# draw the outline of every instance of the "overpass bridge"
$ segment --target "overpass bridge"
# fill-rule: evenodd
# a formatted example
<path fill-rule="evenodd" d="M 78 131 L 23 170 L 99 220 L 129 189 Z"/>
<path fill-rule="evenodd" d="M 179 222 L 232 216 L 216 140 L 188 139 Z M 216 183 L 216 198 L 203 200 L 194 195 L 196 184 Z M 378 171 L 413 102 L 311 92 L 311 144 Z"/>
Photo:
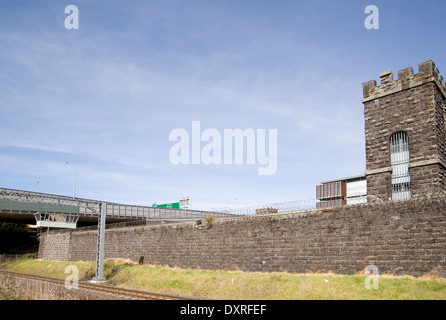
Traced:
<path fill-rule="evenodd" d="M 0 221 L 8 221 L 12 222 L 32 224 L 36 223 L 36 216 L 41 217 L 46 214 L 51 214 L 51 217 L 69 217 L 77 217 L 77 221 L 79 225 L 88 225 L 97 224 L 101 208 L 105 208 L 106 218 L 107 223 L 113 223 L 139 219 L 138 220 L 146 219 L 148 223 L 156 223 L 169 222 L 204 219 L 208 216 L 214 216 L 218 218 L 225 217 L 235 217 L 231 214 L 183 209 L 175 209 L 121 204 L 103 201 L 69 197 L 59 195 L 4 188 L 0 188 Z"/>
<path fill-rule="evenodd" d="M 133 220 L 146 220 L 146 224 L 153 223 L 173 222 L 191 220 L 200 220 L 212 215 L 218 218 L 227 217 L 234 217 L 234 215 L 223 213 L 190 210 L 118 204 L 109 202 L 56 195 L 4 188 L 0 188 L 0 221 L 10 221 L 31 224 L 36 223 L 36 227 L 59 228 L 75 228 L 84 225 L 97 225 L 98 233 L 96 260 L 96 281 L 103 281 L 104 248 L 106 223 L 119 222 Z"/>

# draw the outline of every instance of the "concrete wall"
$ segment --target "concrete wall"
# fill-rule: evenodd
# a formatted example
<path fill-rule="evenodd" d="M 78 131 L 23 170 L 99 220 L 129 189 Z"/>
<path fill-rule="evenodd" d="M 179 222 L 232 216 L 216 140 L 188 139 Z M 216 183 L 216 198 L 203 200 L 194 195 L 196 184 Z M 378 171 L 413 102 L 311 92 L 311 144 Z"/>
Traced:
<path fill-rule="evenodd" d="M 446 270 L 446 197 L 344 206 L 332 209 L 313 210 L 301 213 L 259 215 L 247 217 L 215 221 L 210 228 L 198 228 L 193 222 L 180 224 L 132 227 L 106 230 L 105 256 L 122 258 L 137 261 L 144 256 L 144 263 L 186 268 L 219 269 L 256 271 L 317 272 L 333 272 L 339 274 L 354 274 L 361 271 L 368 265 L 377 265 L 379 273 L 407 274 L 417 276 L 427 274 L 434 270 Z M 69 231 L 71 232 L 43 234 L 41 238 L 40 258 L 50 260 L 95 260 L 97 233 L 93 231 Z"/>

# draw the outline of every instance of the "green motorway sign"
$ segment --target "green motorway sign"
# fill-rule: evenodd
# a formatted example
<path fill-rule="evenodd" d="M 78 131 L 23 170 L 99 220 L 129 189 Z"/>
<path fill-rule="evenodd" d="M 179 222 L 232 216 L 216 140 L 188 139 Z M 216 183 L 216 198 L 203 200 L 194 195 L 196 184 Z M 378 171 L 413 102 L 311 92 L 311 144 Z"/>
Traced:
<path fill-rule="evenodd" d="M 159 204 L 153 204 L 152 207 L 167 208 L 179 209 L 180 207 L 180 206 L 179 202 L 173 202 L 175 203 Z"/>

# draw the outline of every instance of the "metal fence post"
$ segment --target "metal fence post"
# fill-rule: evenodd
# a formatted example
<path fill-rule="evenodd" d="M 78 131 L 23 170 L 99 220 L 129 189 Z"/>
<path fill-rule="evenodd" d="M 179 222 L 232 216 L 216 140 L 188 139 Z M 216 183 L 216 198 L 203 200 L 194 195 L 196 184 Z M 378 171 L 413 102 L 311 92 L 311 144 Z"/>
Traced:
<path fill-rule="evenodd" d="M 107 205 L 108 204 L 104 203 L 99 204 L 98 224 L 98 228 L 97 247 L 96 272 L 95 281 L 103 281 L 106 279 L 103 277 L 104 257 L 105 232 L 105 225 L 107 209 Z"/>

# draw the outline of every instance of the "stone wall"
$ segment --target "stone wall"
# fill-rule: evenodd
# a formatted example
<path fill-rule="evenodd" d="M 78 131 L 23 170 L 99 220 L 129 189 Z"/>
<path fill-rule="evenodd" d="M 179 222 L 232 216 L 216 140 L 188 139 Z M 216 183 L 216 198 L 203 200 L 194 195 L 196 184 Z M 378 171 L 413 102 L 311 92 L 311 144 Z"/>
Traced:
<path fill-rule="evenodd" d="M 417 276 L 427 274 L 434 270 L 441 272 L 446 269 L 446 197 L 353 205 L 295 213 L 259 215 L 214 221 L 211 226 L 200 228 L 193 222 L 165 225 L 132 227 L 106 230 L 105 257 L 130 259 L 136 262 L 143 256 L 145 263 L 185 268 L 218 269 L 272 272 L 283 271 L 295 273 L 312 272 L 333 272 L 339 274 L 353 274 L 363 271 L 367 265 L 376 265 L 380 273 L 407 274 Z M 40 258 L 50 260 L 95 260 L 97 233 L 93 231 L 56 232 L 41 235 Z"/>
<path fill-rule="evenodd" d="M 42 248 L 45 248 L 45 254 L 50 256 L 55 258 L 50 260 L 70 261 L 70 252 L 72 252 L 73 248 L 70 248 L 70 238 L 71 238 L 70 234 L 62 234 L 51 232 L 51 236 L 49 238 L 46 233 L 41 233 L 39 241 L 40 241 L 39 246 L 39 256 L 41 253 Z"/>
<path fill-rule="evenodd" d="M 11 300 L 114 300 L 119 299 L 123 300 L 127 298 L 121 296 L 89 290 L 85 290 L 81 288 L 75 289 L 68 289 L 63 285 L 27 278 L 0 272 L 0 300 L 4 299 Z"/>

